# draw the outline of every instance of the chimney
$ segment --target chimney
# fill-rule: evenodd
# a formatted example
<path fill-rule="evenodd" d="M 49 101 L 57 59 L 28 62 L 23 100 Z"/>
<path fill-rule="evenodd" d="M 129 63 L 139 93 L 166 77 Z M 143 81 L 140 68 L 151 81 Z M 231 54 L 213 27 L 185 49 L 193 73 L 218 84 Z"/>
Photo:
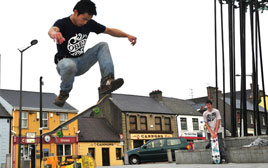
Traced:
<path fill-rule="evenodd" d="M 253 101 L 253 96 L 254 90 L 252 82 L 250 85 L 250 96 L 247 98 L 251 101 Z M 263 92 L 259 90 L 259 85 L 258 88 L 258 101 L 260 104 L 261 100 L 262 95 L 263 97 Z"/>
<path fill-rule="evenodd" d="M 158 90 L 156 90 L 151 92 L 150 92 L 149 96 L 157 101 L 162 101 L 162 91 Z"/>
<path fill-rule="evenodd" d="M 207 89 L 208 100 L 211 100 L 212 102 L 216 100 L 216 87 L 208 86 Z M 222 97 L 222 93 L 219 89 L 218 92 L 218 98 Z"/>

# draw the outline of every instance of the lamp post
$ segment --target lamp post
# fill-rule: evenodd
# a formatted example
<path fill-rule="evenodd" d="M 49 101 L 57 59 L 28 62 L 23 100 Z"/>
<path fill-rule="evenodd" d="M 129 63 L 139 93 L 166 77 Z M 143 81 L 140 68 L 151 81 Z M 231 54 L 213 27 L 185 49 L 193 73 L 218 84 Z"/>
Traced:
<path fill-rule="evenodd" d="M 22 50 L 18 49 L 20 51 L 21 55 L 20 71 L 20 95 L 19 100 L 20 98 L 19 105 L 19 140 L 18 155 L 18 168 L 20 168 L 21 160 L 21 125 L 22 109 L 22 71 L 23 67 L 22 69 L 23 57 L 23 52 L 30 48 L 32 46 L 38 43 L 38 41 L 36 40 L 32 40 L 30 44 L 31 44 L 31 45 Z"/>

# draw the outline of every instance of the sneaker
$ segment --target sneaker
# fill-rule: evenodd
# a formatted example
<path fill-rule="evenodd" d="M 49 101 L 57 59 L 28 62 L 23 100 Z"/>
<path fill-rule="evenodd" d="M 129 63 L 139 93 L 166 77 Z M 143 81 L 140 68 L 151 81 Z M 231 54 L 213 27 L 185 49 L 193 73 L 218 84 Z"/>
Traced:
<path fill-rule="evenodd" d="M 65 103 L 69 96 L 69 94 L 63 91 L 60 91 L 60 92 L 59 96 L 56 97 L 54 101 L 54 104 L 60 107 L 62 107 Z"/>
<path fill-rule="evenodd" d="M 211 144 L 209 143 L 208 143 L 205 148 L 206 149 L 207 149 L 211 148 Z"/>
<path fill-rule="evenodd" d="M 221 159 L 221 164 L 226 164 L 227 163 L 225 159 Z"/>
<path fill-rule="evenodd" d="M 101 86 L 100 89 L 100 93 L 103 94 L 107 94 L 111 93 L 119 88 L 123 85 L 124 81 L 122 78 L 114 79 L 112 78 L 107 79 Z"/>

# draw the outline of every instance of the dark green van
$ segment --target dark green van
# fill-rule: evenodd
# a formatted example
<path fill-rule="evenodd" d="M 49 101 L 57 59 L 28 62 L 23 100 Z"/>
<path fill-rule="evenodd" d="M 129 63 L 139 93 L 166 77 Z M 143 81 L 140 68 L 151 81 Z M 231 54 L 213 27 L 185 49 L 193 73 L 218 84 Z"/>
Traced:
<path fill-rule="evenodd" d="M 187 145 L 189 149 L 187 140 L 183 138 L 177 138 L 173 137 L 175 138 L 161 138 L 153 139 L 149 141 L 145 144 L 138 148 L 136 148 L 132 150 L 127 151 L 129 159 L 129 163 L 132 164 L 138 164 L 144 162 L 149 162 L 166 161 L 168 160 L 167 155 L 167 150 L 171 148 L 172 153 L 172 157 L 174 161 L 175 159 L 175 150 L 187 150 Z"/>

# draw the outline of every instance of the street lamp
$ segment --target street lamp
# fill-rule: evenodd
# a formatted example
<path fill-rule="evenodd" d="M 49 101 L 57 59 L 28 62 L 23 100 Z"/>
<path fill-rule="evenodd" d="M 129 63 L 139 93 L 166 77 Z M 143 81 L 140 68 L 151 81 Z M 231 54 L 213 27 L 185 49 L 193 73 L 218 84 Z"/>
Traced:
<path fill-rule="evenodd" d="M 18 49 L 20 51 L 21 55 L 20 73 L 20 98 L 19 107 L 20 105 L 19 110 L 19 140 L 18 155 L 18 168 L 20 168 L 21 156 L 21 126 L 22 104 L 22 71 L 23 67 L 22 69 L 23 57 L 23 52 L 30 48 L 32 46 L 38 43 L 38 41 L 36 40 L 32 40 L 30 44 L 31 44 L 31 45 L 22 50 Z"/>

